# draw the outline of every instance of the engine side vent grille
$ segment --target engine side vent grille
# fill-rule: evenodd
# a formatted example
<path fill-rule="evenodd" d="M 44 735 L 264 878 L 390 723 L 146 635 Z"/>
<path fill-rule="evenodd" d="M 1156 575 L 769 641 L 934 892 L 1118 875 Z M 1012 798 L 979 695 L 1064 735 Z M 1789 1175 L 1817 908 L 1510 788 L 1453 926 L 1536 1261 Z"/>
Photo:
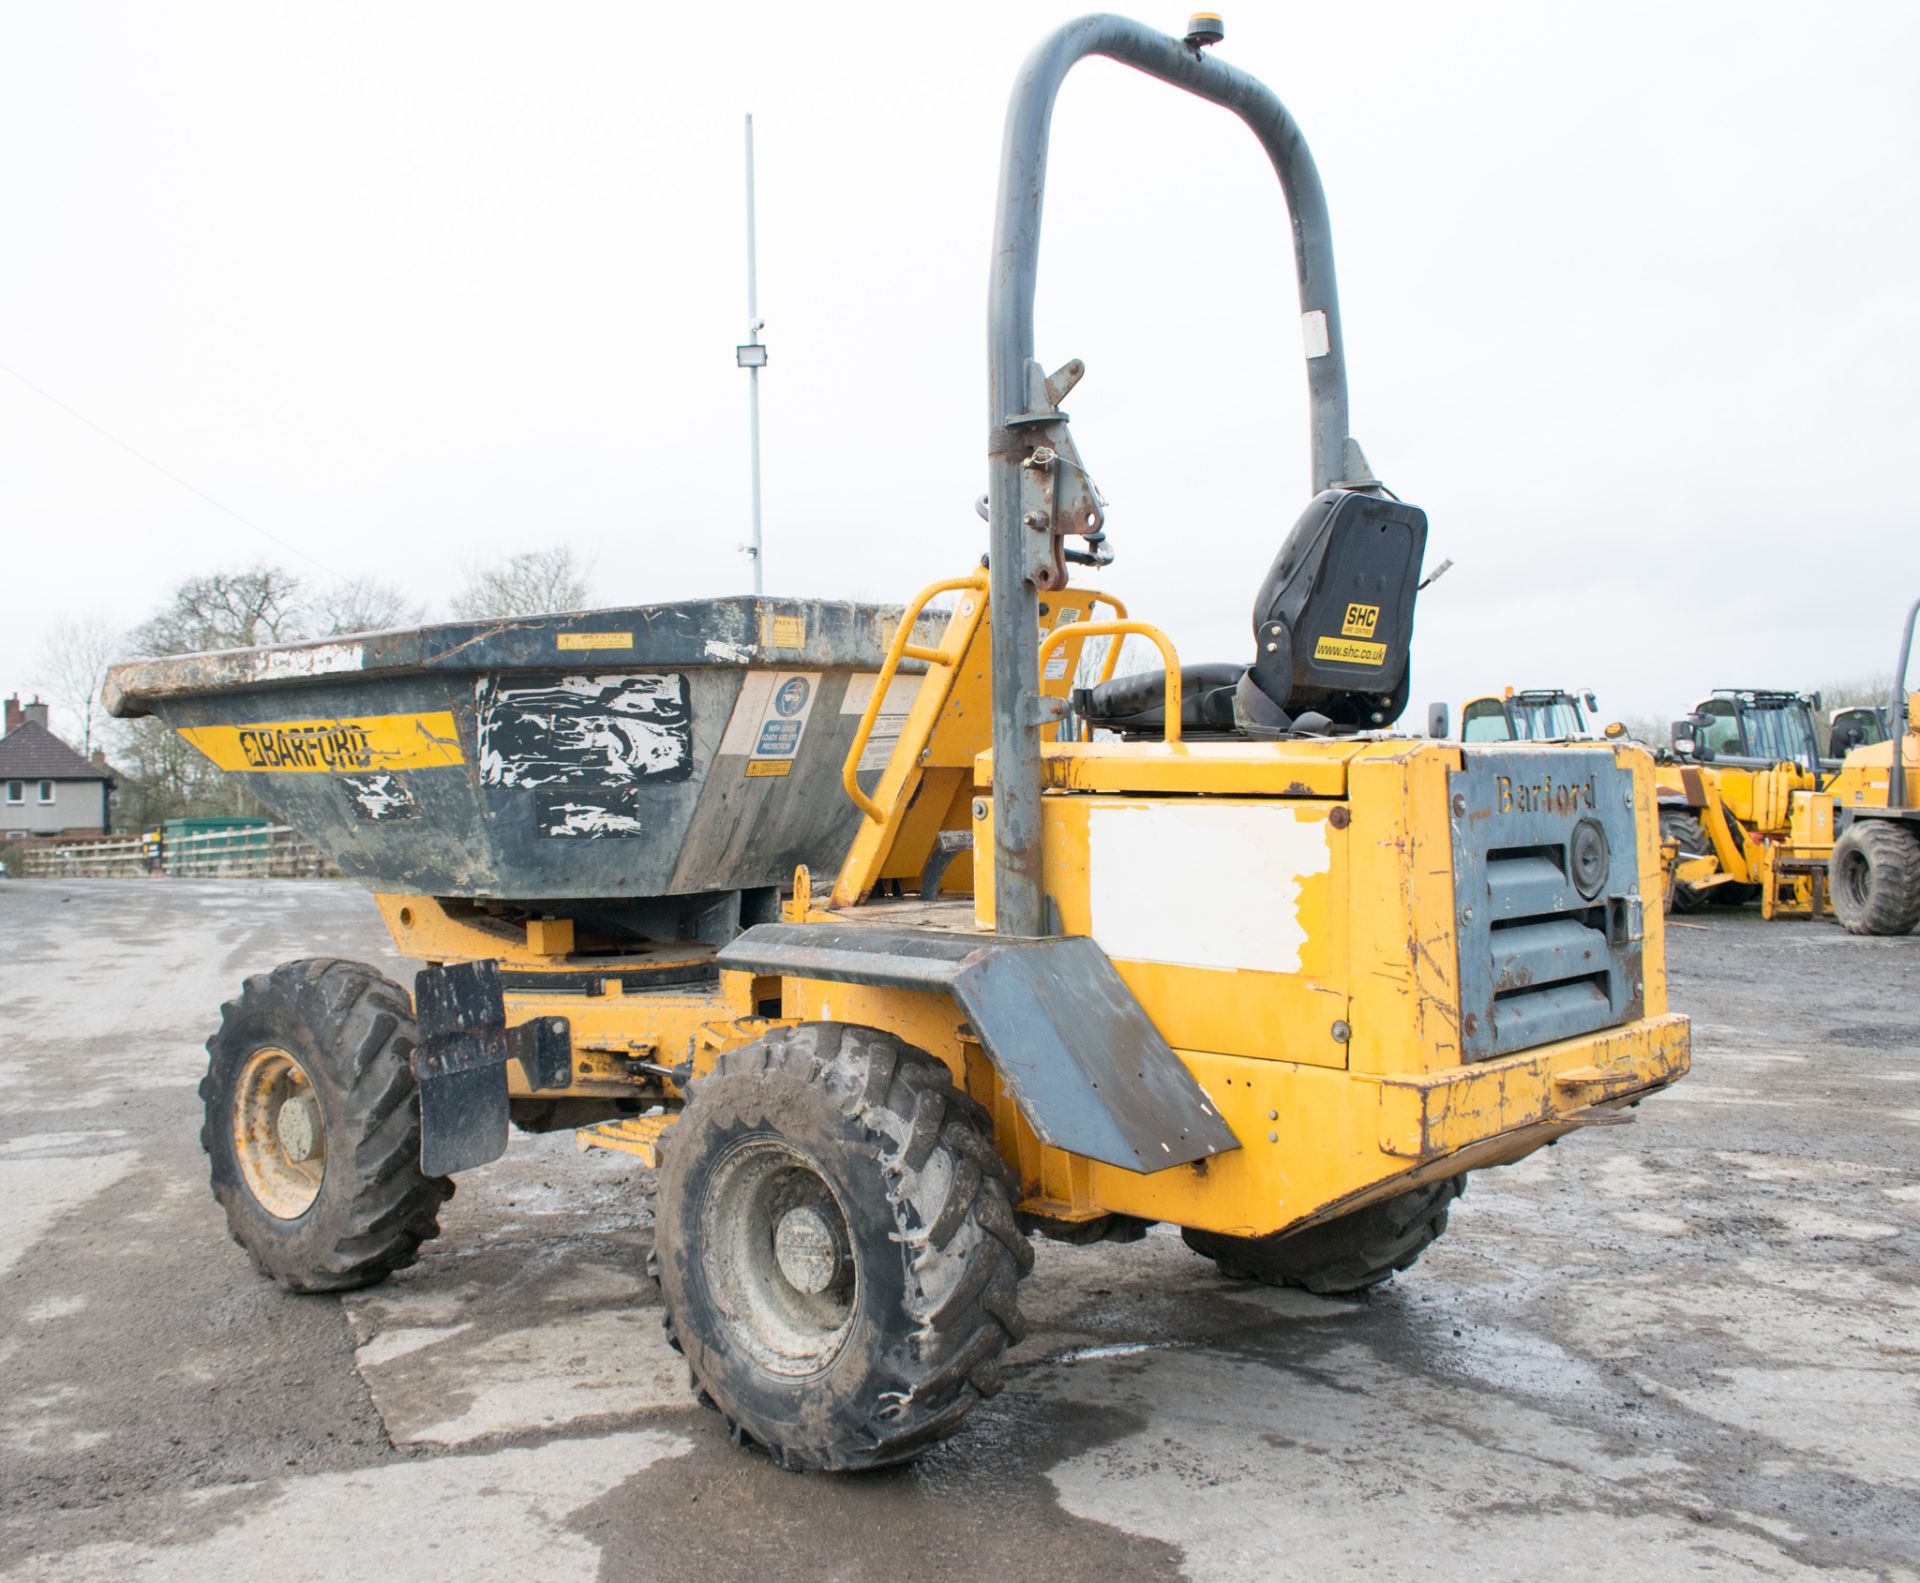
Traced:
<path fill-rule="evenodd" d="M 1559 748 L 1463 750 L 1463 769 L 1450 777 L 1461 996 L 1462 1059 L 1480 1061 L 1611 1026 L 1638 1014 L 1642 993 L 1642 913 L 1631 775 L 1606 751 Z"/>

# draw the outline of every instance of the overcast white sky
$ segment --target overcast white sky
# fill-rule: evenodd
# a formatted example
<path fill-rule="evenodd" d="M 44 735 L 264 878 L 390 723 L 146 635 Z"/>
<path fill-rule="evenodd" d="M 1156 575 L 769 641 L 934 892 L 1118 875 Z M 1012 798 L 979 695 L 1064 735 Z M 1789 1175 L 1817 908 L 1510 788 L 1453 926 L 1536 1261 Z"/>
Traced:
<path fill-rule="evenodd" d="M 1020 58 L 1071 4 L 924 5 L 0 4 L 0 361 L 311 558 L 268 543 L 0 372 L 0 693 L 31 683 L 46 628 L 65 615 L 137 622 L 181 576 L 269 559 L 311 576 L 372 574 L 440 600 L 479 559 L 556 540 L 593 556 L 597 604 L 737 593 L 747 585 L 746 386 L 732 359 L 744 318 L 741 113 L 757 115 L 769 591 L 897 600 L 983 548 L 985 293 L 1002 110 Z M 1230 5 L 1225 55 L 1270 83 L 1305 126 L 1330 193 L 1358 437 L 1386 482 L 1431 513 L 1430 561 L 1457 565 L 1421 602 L 1412 708 L 1500 683 L 1594 686 L 1606 713 L 1671 715 L 1714 684 L 1811 685 L 1888 669 L 1898 616 L 1920 589 L 1920 514 L 1910 486 L 1920 399 L 1920 5 L 1447 3 Z M 1109 499 L 1118 563 L 1101 578 L 1198 660 L 1244 657 L 1257 583 L 1306 496 L 1304 379 L 1283 207 L 1257 145 L 1226 115 L 1112 65 L 1091 62 L 1072 77 L 1057 117 L 1038 323 L 1041 360 L 1090 364 L 1070 406 L 1081 451 Z M 1177 33 L 1186 11 L 1163 4 L 1133 13 Z"/>

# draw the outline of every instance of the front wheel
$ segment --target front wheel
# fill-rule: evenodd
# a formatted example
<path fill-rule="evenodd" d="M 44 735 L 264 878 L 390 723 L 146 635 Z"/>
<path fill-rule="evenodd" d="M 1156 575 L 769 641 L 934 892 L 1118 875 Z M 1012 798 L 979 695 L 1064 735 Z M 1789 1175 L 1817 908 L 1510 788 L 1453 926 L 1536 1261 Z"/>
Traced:
<path fill-rule="evenodd" d="M 1690 810 L 1667 808 L 1659 812 L 1659 832 L 1663 842 L 1676 841 L 1681 859 L 1709 855 L 1713 849 L 1698 814 Z M 1669 911 L 1692 912 L 1705 905 L 1710 892 L 1676 881 L 1669 882 L 1667 905 Z"/>
<path fill-rule="evenodd" d="M 1834 915 L 1850 933 L 1865 935 L 1903 935 L 1920 923 L 1920 838 L 1901 824 L 1879 819 L 1856 819 L 1834 844 L 1829 861 L 1829 888 Z"/>
<path fill-rule="evenodd" d="M 1192 1229 L 1181 1231 L 1188 1247 L 1214 1260 L 1223 1275 L 1278 1286 L 1295 1286 L 1323 1296 L 1363 1292 L 1410 1268 L 1447 1227 L 1451 1204 L 1465 1191 L 1465 1174 L 1416 1188 L 1299 1231 L 1266 1238 L 1245 1238 Z"/>
<path fill-rule="evenodd" d="M 782 1029 L 720 1056 L 665 1139 L 655 1191 L 655 1273 L 671 1342 L 684 1353 L 701 1396 L 723 1414 L 735 1441 L 753 1441 L 786 1468 L 857 1469 L 905 1461 L 954 1432 L 976 1401 L 999 1390 L 1002 1353 L 1025 1333 L 1015 1298 L 1033 1254 L 1013 1215 L 1010 1174 L 993 1147 L 986 1112 L 954 1087 L 942 1062 L 886 1033 L 834 1023 Z"/>
<path fill-rule="evenodd" d="M 371 1284 L 414 1262 L 420 1245 L 438 1233 L 437 1212 L 453 1186 L 420 1171 L 418 1093 L 408 1062 L 415 1027 L 405 992 L 368 965 L 320 958 L 289 963 L 246 981 L 238 998 L 223 1007 L 221 1028 L 208 1040 L 209 1068 L 199 1088 L 205 1111 L 201 1142 L 209 1157 L 212 1189 L 226 1212 L 231 1232 L 263 1273 L 295 1292 L 337 1291 Z"/>

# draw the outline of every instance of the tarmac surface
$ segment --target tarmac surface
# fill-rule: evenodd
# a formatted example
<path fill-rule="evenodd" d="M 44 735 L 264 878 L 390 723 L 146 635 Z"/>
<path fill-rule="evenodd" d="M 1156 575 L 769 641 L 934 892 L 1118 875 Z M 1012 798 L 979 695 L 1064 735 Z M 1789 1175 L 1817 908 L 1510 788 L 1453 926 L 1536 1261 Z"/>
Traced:
<path fill-rule="evenodd" d="M 1427 1579 L 1920 1578 L 1920 938 L 1853 940 L 1835 928 L 1712 910 L 1670 936 L 1675 1005 L 1695 1016 L 1695 1075 L 1622 1126 L 1580 1133 L 1514 1167 L 1476 1176 L 1441 1244 L 1368 1302 L 1325 1300 L 1228 1281 L 1162 1229 L 1135 1246 L 1042 1247 L 1022 1299 L 1033 1325 L 998 1396 L 956 1438 L 908 1469 L 850 1478 L 788 1474 L 728 1445 L 720 1419 L 696 1408 L 658 1327 L 635 1161 L 575 1153 L 570 1137 L 516 1138 L 506 1160 L 465 1177 L 422 1261 L 385 1285 L 342 1298 L 290 1297 L 253 1273 L 207 1190 L 195 1089 L 219 1006 L 247 975 L 300 955 L 357 955 L 403 977 L 369 898 L 346 883 L 160 881 L 0 883 L 0 1579 L 451 1578 L 1228 1579 L 1418 1574 Z"/>

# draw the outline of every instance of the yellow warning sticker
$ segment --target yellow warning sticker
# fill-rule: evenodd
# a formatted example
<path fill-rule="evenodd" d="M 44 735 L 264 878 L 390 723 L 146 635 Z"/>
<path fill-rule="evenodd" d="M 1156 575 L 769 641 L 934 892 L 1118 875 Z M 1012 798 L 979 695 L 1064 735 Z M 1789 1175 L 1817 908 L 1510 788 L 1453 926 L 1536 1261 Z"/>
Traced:
<path fill-rule="evenodd" d="M 1380 609 L 1377 605 L 1358 603 L 1349 603 L 1341 629 L 1341 636 L 1346 637 L 1372 638 L 1377 627 Z"/>
<path fill-rule="evenodd" d="M 593 650 L 632 649 L 634 644 L 632 631 L 605 631 L 601 632 L 575 632 L 558 634 L 556 643 L 558 650 Z"/>
<path fill-rule="evenodd" d="M 1377 665 L 1383 663 L 1386 657 L 1387 648 L 1386 644 L 1323 636 L 1317 642 L 1314 651 L 1314 659 L 1348 664 Z"/>
<path fill-rule="evenodd" d="M 465 763 L 453 713 L 444 711 L 434 713 L 181 728 L 179 734 L 223 771 L 272 772 L 346 773 L 455 766 Z"/>
<path fill-rule="evenodd" d="M 775 648 L 800 649 L 805 645 L 805 622 L 803 617 L 798 615 L 768 615 L 763 618 L 763 642 L 766 646 Z"/>
<path fill-rule="evenodd" d="M 748 762 L 745 768 L 745 777 L 752 778 L 784 777 L 789 775 L 793 766 L 793 759 L 755 759 Z"/>

